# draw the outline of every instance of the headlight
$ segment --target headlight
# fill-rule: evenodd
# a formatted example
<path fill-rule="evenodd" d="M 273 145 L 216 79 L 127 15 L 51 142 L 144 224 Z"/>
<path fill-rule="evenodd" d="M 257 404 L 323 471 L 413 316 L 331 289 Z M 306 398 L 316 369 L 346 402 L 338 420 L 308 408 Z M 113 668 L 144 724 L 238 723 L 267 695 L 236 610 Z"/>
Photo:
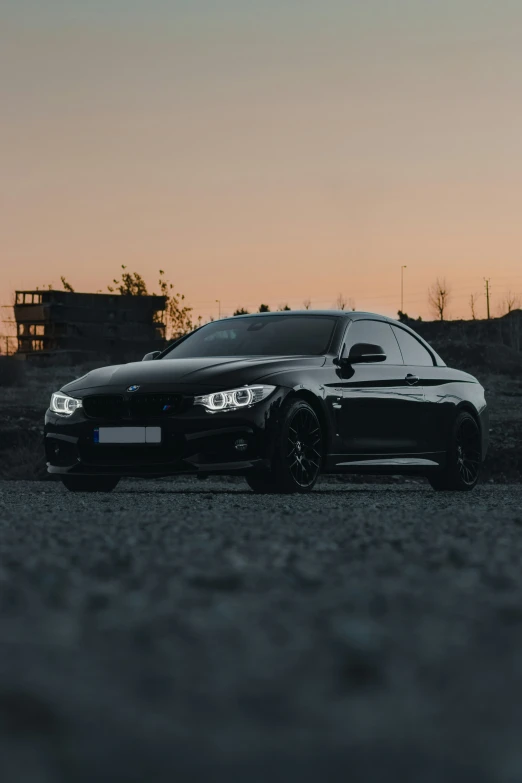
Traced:
<path fill-rule="evenodd" d="M 267 385 L 256 385 L 254 386 L 247 386 L 240 388 L 227 391 L 197 396 L 194 399 L 194 405 L 201 405 L 211 412 L 234 410 L 247 407 L 265 399 L 273 392 L 276 387 Z"/>
<path fill-rule="evenodd" d="M 71 397 L 63 393 L 53 393 L 51 399 L 50 410 L 64 416 L 69 416 L 73 414 L 75 410 L 82 407 L 82 401 Z"/>

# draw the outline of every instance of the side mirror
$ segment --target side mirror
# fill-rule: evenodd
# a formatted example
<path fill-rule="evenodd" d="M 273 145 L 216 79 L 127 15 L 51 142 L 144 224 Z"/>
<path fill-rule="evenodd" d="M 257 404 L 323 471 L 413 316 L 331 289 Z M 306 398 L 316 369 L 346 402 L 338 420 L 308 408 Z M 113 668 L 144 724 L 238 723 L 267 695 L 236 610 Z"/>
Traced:
<path fill-rule="evenodd" d="M 387 358 L 383 348 L 379 345 L 362 343 L 356 343 L 350 350 L 347 360 L 347 364 L 366 363 L 384 362 Z"/>
<path fill-rule="evenodd" d="M 148 353 L 143 357 L 142 361 L 150 361 L 156 359 L 161 353 L 161 351 L 154 351 Z"/>

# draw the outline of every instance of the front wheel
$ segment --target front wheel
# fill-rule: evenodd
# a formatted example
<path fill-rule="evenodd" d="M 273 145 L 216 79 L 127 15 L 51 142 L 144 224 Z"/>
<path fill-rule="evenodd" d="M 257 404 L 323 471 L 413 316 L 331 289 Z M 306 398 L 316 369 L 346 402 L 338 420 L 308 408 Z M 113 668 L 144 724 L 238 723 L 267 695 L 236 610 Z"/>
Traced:
<path fill-rule="evenodd" d="M 481 461 L 481 444 L 480 431 L 476 420 L 470 413 L 463 411 L 458 414 L 455 420 L 447 453 L 447 460 L 445 468 L 438 472 L 429 476 L 428 480 L 433 488 L 438 491 L 468 491 L 474 488 L 478 480 Z"/>
<path fill-rule="evenodd" d="M 63 484 L 69 491 L 76 492 L 111 492 L 117 485 L 119 481 L 119 476 L 84 476 L 64 475 L 60 477 Z"/>
<path fill-rule="evenodd" d="M 253 472 L 246 476 L 247 483 L 255 493 L 305 493 L 311 491 L 316 482 L 320 472 L 323 450 L 323 432 L 318 418 L 312 407 L 303 400 L 295 400 L 287 408 L 283 418 L 273 460 L 270 468 L 262 472 Z"/>

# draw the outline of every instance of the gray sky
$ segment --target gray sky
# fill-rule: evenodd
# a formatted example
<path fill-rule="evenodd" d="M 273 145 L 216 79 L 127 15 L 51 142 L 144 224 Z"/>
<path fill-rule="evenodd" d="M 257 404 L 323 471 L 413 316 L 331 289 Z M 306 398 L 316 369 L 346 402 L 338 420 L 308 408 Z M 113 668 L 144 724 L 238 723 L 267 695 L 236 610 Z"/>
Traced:
<path fill-rule="evenodd" d="M 522 290 L 520 206 L 522 202 L 522 3 L 506 0 L 383 0 L 347 1 L 153 0 L 0 0 L 0 166 L 0 299 L 8 301 L 12 288 L 58 284 L 63 273 L 79 291 L 105 288 L 123 263 L 145 275 L 153 288 L 159 267 L 165 269 L 199 313 L 215 314 L 217 297 L 225 311 L 266 301 L 274 306 L 287 301 L 295 308 L 308 296 L 315 306 L 331 306 L 340 290 L 363 308 L 395 314 L 399 304 L 400 264 L 406 264 L 406 310 L 427 315 L 426 288 L 437 275 L 446 276 L 454 288 L 453 315 L 468 315 L 468 294 L 482 290 L 482 276 L 491 276 L 494 302 L 508 290 Z"/>

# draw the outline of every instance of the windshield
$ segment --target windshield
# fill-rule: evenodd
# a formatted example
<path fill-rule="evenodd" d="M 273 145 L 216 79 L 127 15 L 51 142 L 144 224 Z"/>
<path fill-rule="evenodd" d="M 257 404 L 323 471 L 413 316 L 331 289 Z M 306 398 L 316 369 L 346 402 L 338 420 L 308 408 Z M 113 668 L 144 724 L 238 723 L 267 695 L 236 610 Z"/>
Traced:
<path fill-rule="evenodd" d="M 336 321 L 335 317 L 306 315 L 284 316 L 273 316 L 261 316 L 243 317 L 210 323 L 190 335 L 179 344 L 173 347 L 162 359 L 166 360 L 179 358 L 204 357 L 315 355 L 323 355 L 329 346 Z"/>

